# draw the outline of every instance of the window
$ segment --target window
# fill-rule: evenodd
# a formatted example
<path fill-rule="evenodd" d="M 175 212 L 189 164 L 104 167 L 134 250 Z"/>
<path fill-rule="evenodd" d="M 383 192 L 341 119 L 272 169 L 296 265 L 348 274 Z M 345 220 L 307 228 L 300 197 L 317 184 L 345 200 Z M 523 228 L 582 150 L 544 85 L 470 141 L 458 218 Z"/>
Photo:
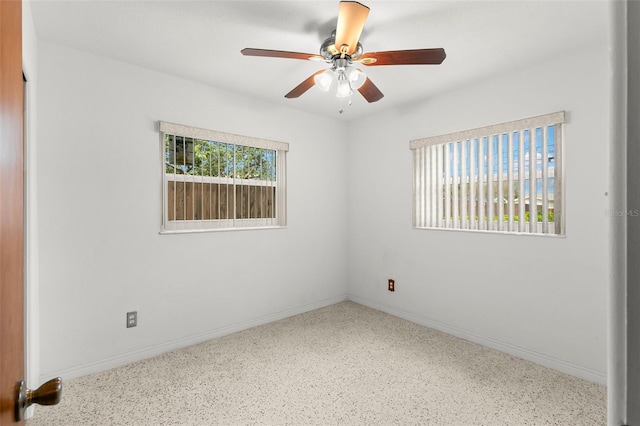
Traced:
<path fill-rule="evenodd" d="M 562 148 L 562 128 L 565 112 L 552 114 L 450 134 L 411 141 L 410 147 L 413 152 L 414 200 L 413 224 L 414 228 L 438 228 L 523 233 L 564 235 L 563 215 Z"/>
<path fill-rule="evenodd" d="M 163 177 L 163 211 L 162 232 L 182 232 L 237 228 L 281 227 L 286 225 L 286 154 L 289 144 L 189 127 L 160 121 Z"/>

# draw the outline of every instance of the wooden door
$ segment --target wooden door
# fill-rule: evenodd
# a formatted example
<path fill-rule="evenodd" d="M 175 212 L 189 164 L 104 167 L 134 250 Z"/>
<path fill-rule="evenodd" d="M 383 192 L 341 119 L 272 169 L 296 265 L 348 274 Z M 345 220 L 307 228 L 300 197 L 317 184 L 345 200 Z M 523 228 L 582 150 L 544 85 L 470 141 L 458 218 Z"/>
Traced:
<path fill-rule="evenodd" d="M 25 423 L 15 421 L 16 384 L 24 378 L 24 222 L 23 147 L 24 99 L 22 65 L 22 5 L 20 0 L 0 0 L 0 426 Z"/>

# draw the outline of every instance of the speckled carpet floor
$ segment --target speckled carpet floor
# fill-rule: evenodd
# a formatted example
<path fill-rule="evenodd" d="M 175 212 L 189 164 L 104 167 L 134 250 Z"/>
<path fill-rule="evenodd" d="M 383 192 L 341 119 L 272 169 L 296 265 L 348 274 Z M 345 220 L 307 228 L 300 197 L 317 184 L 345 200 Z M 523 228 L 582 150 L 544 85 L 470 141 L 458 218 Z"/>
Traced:
<path fill-rule="evenodd" d="M 147 425 L 521 425 L 606 425 L 606 388 L 448 335 L 351 302 L 345 302 L 331 306 L 65 383 L 61 405 L 39 409 L 26 426 Z"/>

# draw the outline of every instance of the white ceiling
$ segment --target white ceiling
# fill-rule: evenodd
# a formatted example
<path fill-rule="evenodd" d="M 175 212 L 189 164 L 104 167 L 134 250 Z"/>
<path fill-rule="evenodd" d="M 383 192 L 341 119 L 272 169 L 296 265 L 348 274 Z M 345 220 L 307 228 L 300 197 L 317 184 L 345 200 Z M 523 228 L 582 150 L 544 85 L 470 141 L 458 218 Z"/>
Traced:
<path fill-rule="evenodd" d="M 365 52 L 374 51 L 442 47 L 448 52 L 443 65 L 382 66 L 365 68 L 367 74 L 386 96 L 378 102 L 369 105 L 357 92 L 353 97 L 353 105 L 338 115 L 339 99 L 314 87 L 298 99 L 285 99 L 283 95 L 326 64 L 318 62 L 271 58 L 247 57 L 240 54 L 241 49 L 247 47 L 317 53 L 321 42 L 334 30 L 339 1 L 153 1 L 74 1 L 30 0 L 38 38 L 85 51 L 317 114 L 348 121 L 385 109 L 422 100 L 451 89 L 489 78 L 499 72 L 517 69 L 607 40 L 607 8 L 605 0 L 574 1 L 398 1 L 362 0 L 371 10 L 361 40 Z"/>

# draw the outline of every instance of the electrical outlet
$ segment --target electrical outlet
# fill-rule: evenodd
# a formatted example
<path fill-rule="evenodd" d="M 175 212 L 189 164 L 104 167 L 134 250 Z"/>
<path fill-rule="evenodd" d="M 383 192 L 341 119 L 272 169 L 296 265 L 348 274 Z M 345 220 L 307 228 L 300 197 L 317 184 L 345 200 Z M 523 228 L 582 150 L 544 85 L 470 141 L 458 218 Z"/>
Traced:
<path fill-rule="evenodd" d="M 137 311 L 132 311 L 134 312 L 128 312 L 127 315 L 127 323 L 126 327 L 129 328 L 138 326 L 137 325 Z"/>
<path fill-rule="evenodd" d="M 395 290 L 395 280 L 393 279 L 388 279 L 388 289 L 389 291 L 394 292 Z"/>

